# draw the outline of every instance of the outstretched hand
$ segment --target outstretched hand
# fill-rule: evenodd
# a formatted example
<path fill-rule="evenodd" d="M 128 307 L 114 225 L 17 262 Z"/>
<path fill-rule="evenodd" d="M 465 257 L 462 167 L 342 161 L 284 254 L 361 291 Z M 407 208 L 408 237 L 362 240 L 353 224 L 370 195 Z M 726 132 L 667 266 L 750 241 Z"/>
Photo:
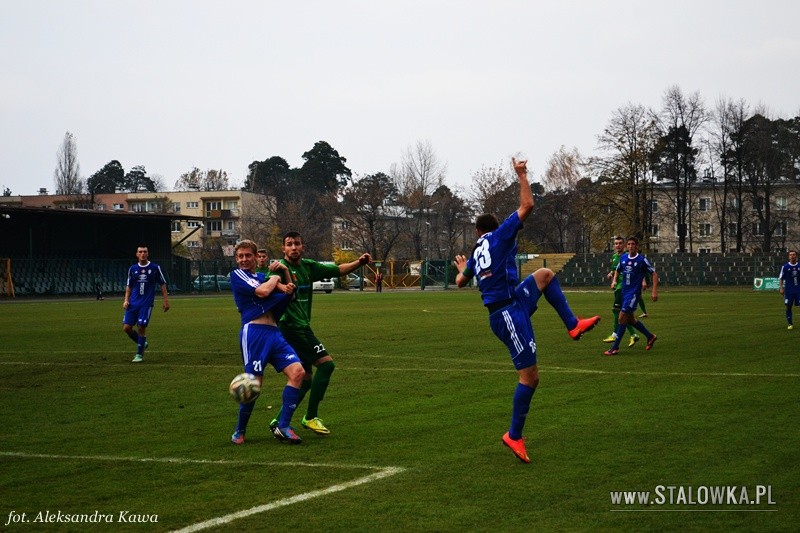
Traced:
<path fill-rule="evenodd" d="M 512 161 L 513 167 L 516 173 L 519 174 L 523 173 L 527 173 L 527 160 L 518 160 L 512 157 Z"/>

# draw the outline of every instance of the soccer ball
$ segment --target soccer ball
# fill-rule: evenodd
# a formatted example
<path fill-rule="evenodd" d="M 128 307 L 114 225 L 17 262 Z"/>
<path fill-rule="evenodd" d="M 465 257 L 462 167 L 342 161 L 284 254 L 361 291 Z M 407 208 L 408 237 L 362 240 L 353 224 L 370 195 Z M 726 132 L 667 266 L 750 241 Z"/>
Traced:
<path fill-rule="evenodd" d="M 261 387 L 255 375 L 247 373 L 243 373 L 236 376 L 231 382 L 229 386 L 229 391 L 234 400 L 240 403 L 250 403 L 256 400 L 260 394 Z"/>

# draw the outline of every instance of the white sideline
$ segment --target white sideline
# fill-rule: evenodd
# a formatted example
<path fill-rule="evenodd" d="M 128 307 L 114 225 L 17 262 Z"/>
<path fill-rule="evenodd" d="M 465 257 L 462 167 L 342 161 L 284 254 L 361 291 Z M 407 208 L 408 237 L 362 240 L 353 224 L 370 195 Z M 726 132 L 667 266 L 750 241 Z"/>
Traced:
<path fill-rule="evenodd" d="M 800 378 L 800 373 L 769 373 L 747 372 L 693 372 L 609 370 L 597 369 L 585 369 L 541 364 L 540 370 L 561 373 L 609 375 L 703 377 L 739 377 L 762 378 Z M 474 364 L 493 365 L 499 367 L 495 369 L 483 367 L 471 369 L 462 367 L 456 368 L 427 367 L 417 368 L 381 367 L 377 369 L 373 367 L 347 366 L 337 366 L 337 371 L 371 371 L 430 372 L 441 373 L 445 372 L 468 373 L 508 373 L 509 369 L 507 361 L 499 361 L 495 363 L 478 362 Z M 0 366 L 6 365 L 13 366 L 62 366 L 66 367 L 97 366 L 98 362 L 42 362 L 20 361 L 0 361 Z M 172 363 L 159 361 L 156 367 L 171 368 L 236 368 L 235 364 L 205 364 L 201 365 Z M 134 367 L 130 362 L 124 363 L 103 363 L 109 367 Z M 354 357 L 383 358 L 390 359 L 381 355 L 369 355 L 359 354 Z M 391 356 L 392 359 L 416 359 L 416 357 Z M 438 361 L 448 361 L 445 357 Z M 461 364 L 466 361 L 456 361 Z"/>
<path fill-rule="evenodd" d="M 244 510 L 194 524 L 178 530 L 172 533 L 188 533 L 222 525 L 243 518 L 314 498 L 337 492 L 394 475 L 402 472 L 404 468 L 394 467 L 388 467 L 370 475 L 347 482 L 335 485 L 322 489 L 301 494 Z"/>
<path fill-rule="evenodd" d="M 341 491 L 398 474 L 406 470 L 401 467 L 380 467 L 365 465 L 359 465 L 289 462 L 260 462 L 229 460 L 211 460 L 167 457 L 163 458 L 147 457 L 142 458 L 122 456 L 41 454 L 18 452 L 0 452 L 0 456 L 27 458 L 104 461 L 184 464 L 254 465 L 258 466 L 319 467 L 351 469 L 366 469 L 376 471 L 369 475 L 322 489 L 296 495 L 251 508 L 190 525 L 175 531 L 177 533 L 188 533 L 222 525 L 245 517 Z"/>

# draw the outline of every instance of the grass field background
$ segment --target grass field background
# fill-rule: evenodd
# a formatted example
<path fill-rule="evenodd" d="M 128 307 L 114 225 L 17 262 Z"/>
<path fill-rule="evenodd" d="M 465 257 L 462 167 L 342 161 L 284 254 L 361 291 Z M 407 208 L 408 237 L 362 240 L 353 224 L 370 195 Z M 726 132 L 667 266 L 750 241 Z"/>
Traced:
<path fill-rule="evenodd" d="M 532 464 L 521 464 L 499 440 L 508 427 L 516 375 L 503 346 L 492 335 L 477 292 L 469 290 L 318 294 L 314 299 L 314 329 L 338 364 L 320 414 L 333 435 L 323 438 L 298 427 L 302 446 L 281 445 L 267 431 L 285 380 L 269 371 L 243 447 L 229 442 L 238 407 L 227 395 L 227 382 L 242 369 L 237 346 L 239 319 L 231 297 L 172 297 L 168 314 L 156 309 L 148 333 L 150 345 L 143 364 L 130 364 L 136 346 L 121 332 L 121 299 L 0 302 L 0 528 L 10 531 L 164 531 L 180 529 L 249 509 L 252 514 L 209 530 L 389 531 L 676 530 L 796 531 L 800 522 L 800 360 L 797 330 L 787 332 L 779 294 L 747 291 L 670 290 L 648 306 L 647 326 L 660 337 L 652 352 L 645 351 L 643 342 L 613 358 L 603 356 L 603 338 L 611 332 L 611 292 L 567 292 L 568 299 L 578 315 L 601 314 L 604 322 L 578 342 L 573 342 L 544 298 L 534 318 L 541 379 L 524 432 Z M 654 491 L 658 485 L 679 487 L 744 486 L 769 485 L 774 505 L 613 505 L 610 491 Z M 94 513 L 113 514 L 114 524 L 6 524 L 12 511 L 33 520 L 39 512 Z M 159 516 L 156 524 L 119 524 L 119 512 Z"/>

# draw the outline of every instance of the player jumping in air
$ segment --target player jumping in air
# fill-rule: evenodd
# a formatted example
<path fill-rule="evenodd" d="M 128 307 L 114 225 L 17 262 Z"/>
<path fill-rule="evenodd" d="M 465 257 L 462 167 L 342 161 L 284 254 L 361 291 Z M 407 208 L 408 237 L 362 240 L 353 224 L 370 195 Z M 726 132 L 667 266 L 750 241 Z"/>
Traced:
<path fill-rule="evenodd" d="M 573 313 L 552 270 L 542 267 L 525 278 L 519 285 L 515 258 L 517 249 L 516 235 L 534 208 L 534 200 L 527 176 L 526 161 L 511 160 L 520 183 L 520 207 L 501 223 L 491 214 L 480 215 L 476 220 L 477 242 L 469 258 L 458 254 L 454 260 L 458 271 L 455 282 L 462 288 L 474 277 L 477 281 L 484 305 L 488 309 L 490 327 L 497 337 L 506 345 L 519 376 L 519 381 L 514 394 L 510 429 L 502 436 L 502 441 L 523 462 L 530 463 L 522 436 L 522 432 L 534 393 L 539 381 L 537 361 L 537 350 L 531 318 L 542 295 L 557 312 L 573 339 L 577 340 L 599 322 L 600 316 L 579 320 Z"/>

